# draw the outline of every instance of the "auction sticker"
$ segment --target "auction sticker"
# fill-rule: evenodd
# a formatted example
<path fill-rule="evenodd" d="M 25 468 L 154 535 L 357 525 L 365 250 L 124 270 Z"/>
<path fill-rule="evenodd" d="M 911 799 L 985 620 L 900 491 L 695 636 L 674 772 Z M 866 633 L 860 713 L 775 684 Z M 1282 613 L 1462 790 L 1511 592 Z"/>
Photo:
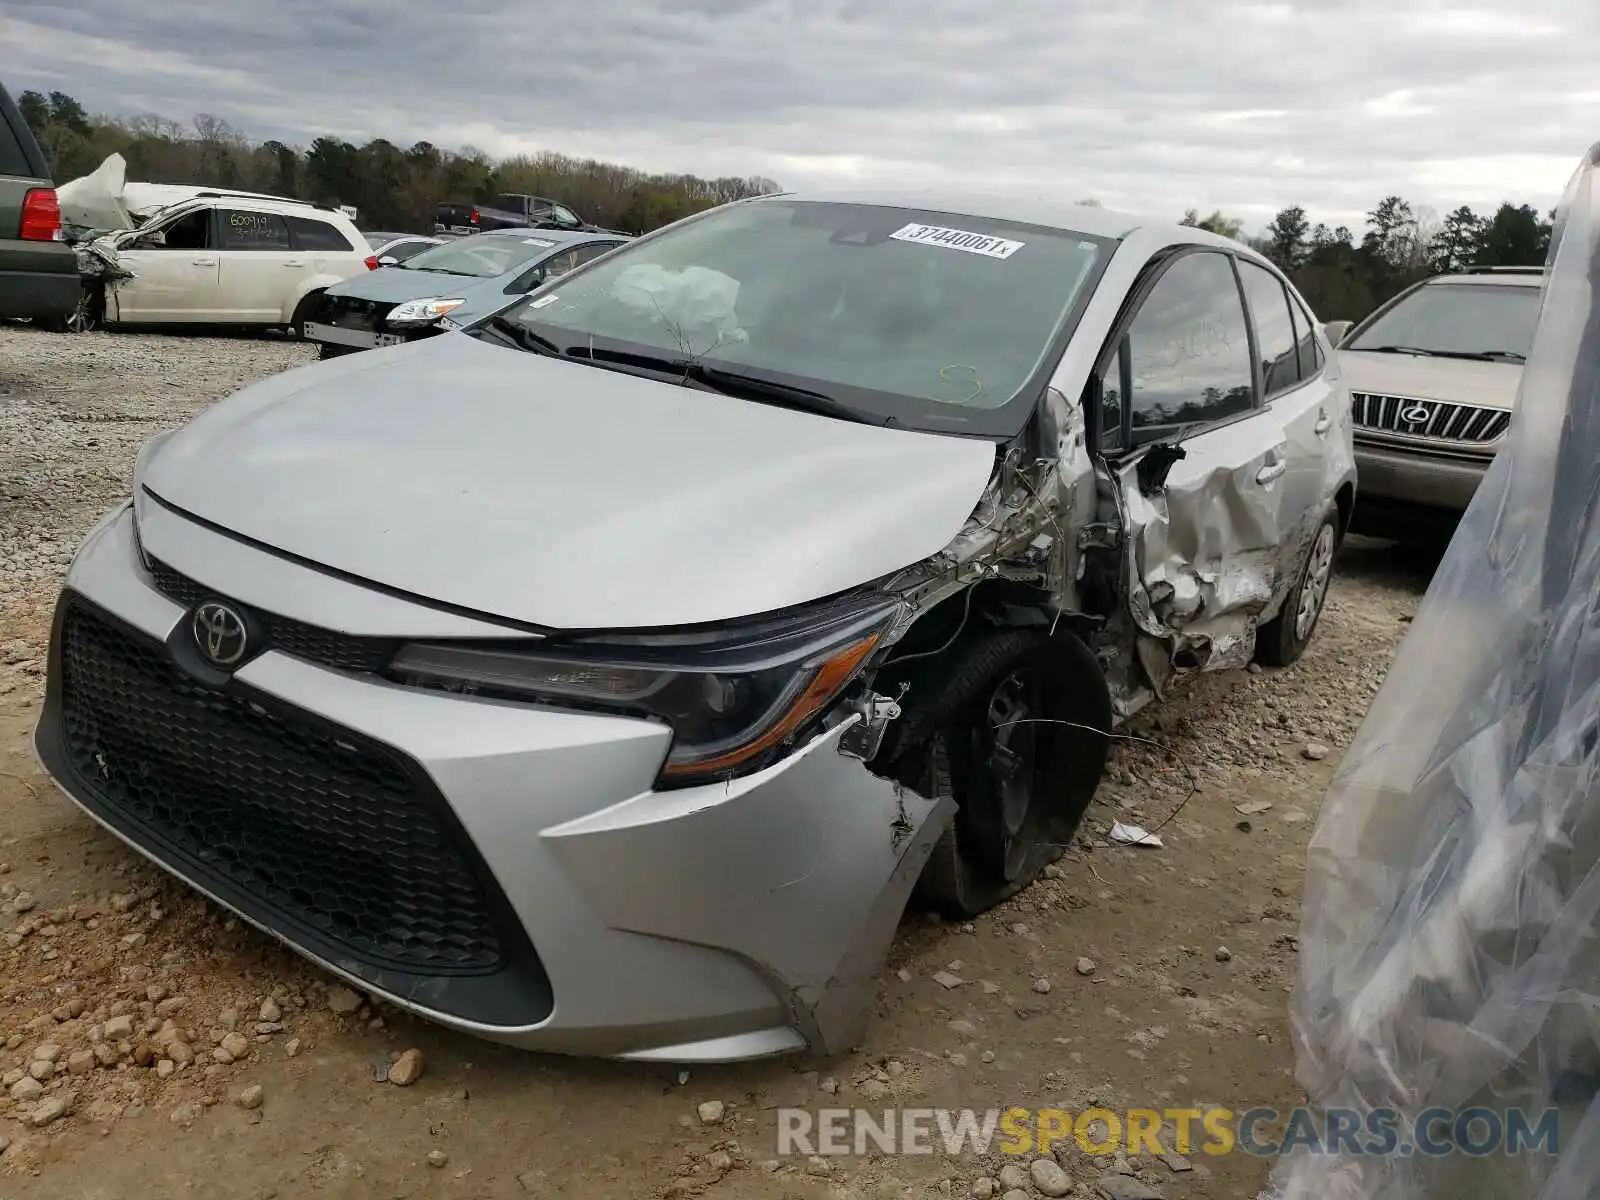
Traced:
<path fill-rule="evenodd" d="M 522 239 L 523 243 L 532 246 L 544 248 L 548 248 L 555 245 L 554 241 L 538 238 L 531 237 Z"/>
<path fill-rule="evenodd" d="M 951 228 L 912 223 L 890 235 L 893 239 L 919 244 L 936 246 L 1003 259 L 1007 259 L 1024 246 L 1023 242 Z"/>

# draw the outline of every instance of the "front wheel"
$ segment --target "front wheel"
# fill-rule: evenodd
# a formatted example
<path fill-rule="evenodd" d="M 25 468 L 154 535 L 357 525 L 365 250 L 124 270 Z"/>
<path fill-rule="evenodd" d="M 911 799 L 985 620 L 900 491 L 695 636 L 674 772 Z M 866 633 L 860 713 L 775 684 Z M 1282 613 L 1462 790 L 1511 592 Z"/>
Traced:
<path fill-rule="evenodd" d="M 308 294 L 299 301 L 293 314 L 290 325 L 290 332 L 298 339 L 305 340 L 305 324 L 311 317 L 322 300 L 324 293 L 321 289 Z"/>
<path fill-rule="evenodd" d="M 1108 685 L 1090 650 L 1068 633 L 1052 639 L 1037 630 L 1004 630 L 986 634 L 953 653 L 949 668 L 910 693 L 896 750 L 894 775 L 930 797 L 948 797 L 958 805 L 955 819 L 935 846 L 917 886 L 917 899 L 948 917 L 961 920 L 984 912 L 1023 889 L 1062 853 L 1079 824 L 1104 772 L 1112 714 Z"/>
<path fill-rule="evenodd" d="M 1256 660 L 1265 666 L 1289 666 L 1303 655 L 1324 609 L 1338 546 L 1338 525 L 1336 513 L 1330 511 L 1324 515 L 1315 535 L 1300 578 L 1285 598 L 1277 616 L 1257 630 Z"/>

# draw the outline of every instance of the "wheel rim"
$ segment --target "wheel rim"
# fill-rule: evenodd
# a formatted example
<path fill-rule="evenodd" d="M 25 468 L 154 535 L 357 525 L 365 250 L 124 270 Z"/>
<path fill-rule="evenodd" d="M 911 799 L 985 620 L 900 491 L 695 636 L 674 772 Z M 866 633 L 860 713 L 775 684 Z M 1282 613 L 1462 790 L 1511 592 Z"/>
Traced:
<path fill-rule="evenodd" d="M 1309 638 L 1321 611 L 1331 577 L 1334 552 L 1334 531 L 1332 525 L 1325 523 L 1319 531 L 1308 562 L 1300 593 L 1295 629 L 1297 639 L 1303 641 Z"/>
<path fill-rule="evenodd" d="M 67 325 L 70 331 L 81 333 L 93 331 L 96 324 L 93 304 L 90 298 L 86 295 L 81 297 L 75 308 L 67 319 Z"/>
<path fill-rule="evenodd" d="M 979 766 L 984 794 L 980 810 L 969 814 L 969 828 L 975 833 L 979 855 L 1004 881 L 1011 882 L 1024 872 L 1031 845 L 1027 832 L 1034 793 L 1038 758 L 1039 726 L 1035 721 L 1041 710 L 1036 693 L 1037 682 L 1031 669 L 1019 668 L 1002 678 L 989 695 L 982 724 L 973 723 L 974 761 Z"/>

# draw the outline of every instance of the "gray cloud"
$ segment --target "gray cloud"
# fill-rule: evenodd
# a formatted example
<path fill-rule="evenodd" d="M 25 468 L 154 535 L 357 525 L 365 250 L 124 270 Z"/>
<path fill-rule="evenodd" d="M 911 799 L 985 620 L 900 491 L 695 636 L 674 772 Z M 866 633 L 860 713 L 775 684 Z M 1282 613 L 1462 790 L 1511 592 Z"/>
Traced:
<path fill-rule="evenodd" d="M 0 0 L 0 43 L 9 49 L 8 88 L 60 88 L 105 112 L 214 113 L 254 135 L 304 143 L 321 134 L 476 145 L 496 155 L 544 149 L 708 175 L 764 173 L 788 184 L 945 185 L 1082 198 L 1159 215 L 1219 207 L 1259 225 L 1279 206 L 1303 202 L 1315 217 L 1352 223 L 1386 193 L 1438 209 L 1510 199 L 1549 207 L 1587 144 L 1600 138 L 1600 99 L 1590 62 L 1600 31 L 1595 0 L 1406 0 L 1239 4 L 1165 0 L 1008 0 L 548 0 L 522 7 L 501 1 L 289 0 L 253 5 L 236 0 Z"/>

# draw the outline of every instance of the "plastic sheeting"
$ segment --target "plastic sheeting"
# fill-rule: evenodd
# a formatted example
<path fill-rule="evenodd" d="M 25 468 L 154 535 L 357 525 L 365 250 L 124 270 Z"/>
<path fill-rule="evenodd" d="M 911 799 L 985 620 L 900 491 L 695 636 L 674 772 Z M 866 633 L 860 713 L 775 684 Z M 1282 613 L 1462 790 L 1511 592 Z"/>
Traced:
<path fill-rule="evenodd" d="M 1560 1112 L 1560 1154 L 1408 1156 L 1295 1151 L 1278 1161 L 1272 1184 L 1283 1200 L 1461 1200 L 1468 1197 L 1555 1200 L 1600 1196 L 1600 906 L 1600 308 L 1599 143 L 1572 178 L 1558 212 L 1537 334 L 1523 377 L 1513 428 L 1459 527 L 1387 678 L 1328 792 L 1309 851 L 1298 989 L 1292 1015 L 1300 1081 L 1316 1110 L 1395 1111 L 1402 1138 L 1429 1107 L 1523 1109 L 1531 1125 L 1552 1107 Z"/>

